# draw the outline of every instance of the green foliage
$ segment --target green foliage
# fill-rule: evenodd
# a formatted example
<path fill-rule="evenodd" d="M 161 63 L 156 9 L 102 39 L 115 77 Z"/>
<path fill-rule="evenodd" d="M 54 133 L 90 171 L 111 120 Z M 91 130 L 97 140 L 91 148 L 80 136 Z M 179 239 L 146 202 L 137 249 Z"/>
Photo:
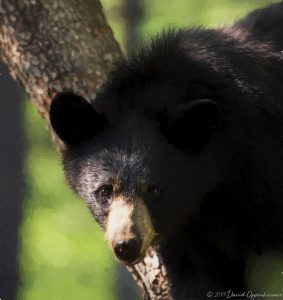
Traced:
<path fill-rule="evenodd" d="M 264 292 L 272 294 L 281 293 L 282 295 L 283 277 L 283 264 L 282 253 L 276 252 L 272 252 L 270 253 L 264 253 L 261 257 L 255 256 L 250 257 L 248 266 L 246 274 L 246 278 L 248 285 L 253 292 L 257 291 L 259 293 L 264 293 Z"/>
<path fill-rule="evenodd" d="M 174 27 L 175 28 L 184 28 L 194 26 L 201 26 L 216 27 L 233 23 L 236 20 L 244 16 L 249 12 L 257 8 L 263 7 L 279 0 L 178 0 L 174 1 L 170 0 L 144 0 L 145 6 L 145 18 L 142 20 L 140 28 L 140 36 L 142 41 L 146 41 L 149 37 L 166 28 Z M 123 19 L 119 18 L 119 8 L 124 1 L 130 1 L 128 0 L 101 0 L 102 4 L 109 22 L 118 41 L 123 45 Z"/>
<path fill-rule="evenodd" d="M 259 0 L 255 1 L 251 0 L 200 0 L 179 1 L 165 0 L 161 1 L 155 0 L 149 0 L 145 2 L 150 4 L 147 8 L 147 18 L 142 27 L 142 31 L 143 35 L 151 34 L 159 31 L 165 27 L 181 27 L 179 28 L 194 26 L 207 26 L 212 27 L 221 26 L 226 24 L 230 24 L 237 19 L 243 16 L 248 12 L 272 2 L 269 0 Z"/>

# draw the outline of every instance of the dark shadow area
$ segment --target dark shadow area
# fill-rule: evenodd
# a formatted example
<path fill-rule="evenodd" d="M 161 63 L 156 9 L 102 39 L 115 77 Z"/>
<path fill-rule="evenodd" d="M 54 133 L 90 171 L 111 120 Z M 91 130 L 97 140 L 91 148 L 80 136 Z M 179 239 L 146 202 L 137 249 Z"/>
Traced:
<path fill-rule="evenodd" d="M 18 277 L 17 251 L 18 245 L 18 229 L 21 217 L 21 205 L 24 194 L 23 164 L 24 154 L 24 142 L 23 115 L 21 109 L 21 102 L 23 95 L 17 83 L 11 78 L 5 65 L 0 64 L 0 97 L 1 101 L 0 116 L 0 135 L 1 139 L 0 148 L 0 180 L 1 184 L 0 189 L 0 298 L 4 300 L 16 299 Z"/>

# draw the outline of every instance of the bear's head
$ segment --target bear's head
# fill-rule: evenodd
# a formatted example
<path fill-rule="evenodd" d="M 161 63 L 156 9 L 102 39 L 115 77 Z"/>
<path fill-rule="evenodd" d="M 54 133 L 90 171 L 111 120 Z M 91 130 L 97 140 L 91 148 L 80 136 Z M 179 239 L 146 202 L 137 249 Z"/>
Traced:
<path fill-rule="evenodd" d="M 139 99 L 139 103 L 134 101 L 112 99 L 109 106 L 109 93 L 103 93 L 99 96 L 94 107 L 83 98 L 71 92 L 59 93 L 52 102 L 50 113 L 50 122 L 55 132 L 64 143 L 63 162 L 66 179 L 75 192 L 84 199 L 93 215 L 102 227 L 110 246 L 118 260 L 125 264 L 133 264 L 143 257 L 148 247 L 158 240 L 162 241 L 172 237 L 184 221 L 197 214 L 199 204 L 206 192 L 214 187 L 217 181 L 217 176 L 209 151 L 209 144 L 215 134 L 219 111 L 215 102 L 207 99 L 197 99 L 185 102 L 181 101 L 169 106 L 164 101 L 162 105 L 157 105 L 156 96 L 158 91 L 151 91 L 151 96 L 140 93 L 138 97 L 146 97 L 143 102 Z M 163 91 L 163 98 L 172 97 Z"/>

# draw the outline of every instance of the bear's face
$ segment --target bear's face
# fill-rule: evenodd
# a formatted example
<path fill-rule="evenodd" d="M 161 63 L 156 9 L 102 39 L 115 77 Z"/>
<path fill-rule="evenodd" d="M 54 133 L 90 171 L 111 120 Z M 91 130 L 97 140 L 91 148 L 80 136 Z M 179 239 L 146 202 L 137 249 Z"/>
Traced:
<path fill-rule="evenodd" d="M 157 108 L 150 110 L 148 106 L 141 109 L 126 106 L 115 111 L 102 108 L 95 109 L 80 96 L 70 93 L 60 93 L 53 101 L 50 112 L 50 119 L 53 129 L 66 145 L 63 157 L 65 175 L 70 185 L 86 202 L 90 210 L 105 232 L 106 237 L 116 257 L 125 264 L 133 264 L 143 257 L 149 246 L 159 239 L 165 240 L 173 236 L 183 221 L 197 214 L 198 206 L 207 191 L 212 190 L 219 180 L 209 154 L 209 144 L 215 133 L 218 120 L 218 108 L 214 102 L 206 99 L 199 99 L 167 108 Z"/>

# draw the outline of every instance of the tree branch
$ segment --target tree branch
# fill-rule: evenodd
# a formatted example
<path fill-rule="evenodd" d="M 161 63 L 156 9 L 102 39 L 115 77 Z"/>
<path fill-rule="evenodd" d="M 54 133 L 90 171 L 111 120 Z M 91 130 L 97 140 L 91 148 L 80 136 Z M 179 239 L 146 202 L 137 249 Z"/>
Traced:
<path fill-rule="evenodd" d="M 76 1 L 58 0 L 0 0 L 0 41 L 1 57 L 8 65 L 13 78 L 18 80 L 22 84 L 39 112 L 47 122 L 50 102 L 55 93 L 64 89 L 70 89 L 84 96 L 89 100 L 95 100 L 95 92 L 101 85 L 107 76 L 113 62 L 122 56 L 121 51 L 113 36 L 112 32 L 107 24 L 99 1 L 85 0 Z"/>
<path fill-rule="evenodd" d="M 7 64 L 14 79 L 19 81 L 22 85 L 40 114 L 49 125 L 48 113 L 51 100 L 56 93 L 65 89 L 69 89 L 82 95 L 91 102 L 95 101 L 96 92 L 107 77 L 114 61 L 122 58 L 122 54 L 119 46 L 115 40 L 103 14 L 100 2 L 96 0 L 0 0 L 0 54 L 3 61 Z M 165 268 L 162 264 L 157 249 L 150 249 L 148 254 L 143 261 L 136 265 L 128 268 L 141 289 L 144 299 L 170 299 L 170 292 Z M 64 145 L 52 134 L 53 141 L 61 150 Z"/>

